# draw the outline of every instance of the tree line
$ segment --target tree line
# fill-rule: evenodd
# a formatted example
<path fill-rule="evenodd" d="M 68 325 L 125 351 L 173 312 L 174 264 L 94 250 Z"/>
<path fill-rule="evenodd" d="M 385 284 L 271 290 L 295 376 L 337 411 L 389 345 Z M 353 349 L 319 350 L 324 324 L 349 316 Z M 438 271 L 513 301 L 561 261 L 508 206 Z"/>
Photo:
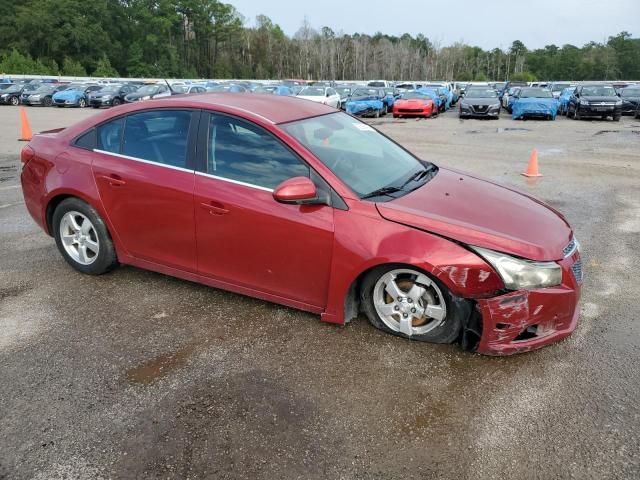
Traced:
<path fill-rule="evenodd" d="M 401 80 L 439 79 L 472 80 L 525 80 L 548 79 L 595 80 L 640 79 L 640 40 L 625 32 L 609 37 L 605 43 L 591 42 L 583 46 L 563 45 L 530 50 L 518 39 L 507 49 L 496 48 L 488 50 L 462 43 L 443 46 L 429 40 L 427 34 L 394 36 L 381 33 L 348 35 L 325 27 L 314 29 L 305 18 L 294 36 L 287 36 L 279 26 L 266 16 L 260 15 L 250 23 L 231 5 L 215 0 L 36 0 L 25 0 L 7 3 L 0 18 L 0 73 L 112 77 L 236 78 L 277 79 L 289 78 L 351 80 L 378 79 Z"/>

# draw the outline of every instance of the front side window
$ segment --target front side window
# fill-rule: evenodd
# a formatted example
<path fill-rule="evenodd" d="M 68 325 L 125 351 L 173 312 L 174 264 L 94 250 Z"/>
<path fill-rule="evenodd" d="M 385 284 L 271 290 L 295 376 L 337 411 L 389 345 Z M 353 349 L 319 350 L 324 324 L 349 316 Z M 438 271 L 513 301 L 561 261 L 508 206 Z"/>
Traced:
<path fill-rule="evenodd" d="M 124 131 L 122 154 L 166 165 L 184 168 L 187 166 L 187 149 L 189 129 L 192 113 L 187 110 L 168 110 L 164 109 L 133 114 L 127 116 Z"/>
<path fill-rule="evenodd" d="M 273 189 L 282 182 L 287 179 L 298 176 L 310 177 L 309 167 L 272 135 L 260 128 L 248 122 L 230 117 L 211 115 L 209 125 L 207 143 L 208 147 L 207 172 L 212 175 L 269 189 Z"/>

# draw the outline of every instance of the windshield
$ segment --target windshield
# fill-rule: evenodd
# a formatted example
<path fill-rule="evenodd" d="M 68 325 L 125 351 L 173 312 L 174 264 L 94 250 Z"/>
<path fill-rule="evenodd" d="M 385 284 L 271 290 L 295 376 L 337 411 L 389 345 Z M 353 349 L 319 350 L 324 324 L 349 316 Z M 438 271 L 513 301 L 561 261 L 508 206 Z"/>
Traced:
<path fill-rule="evenodd" d="M 431 98 L 427 95 L 417 92 L 414 91 L 410 92 L 402 93 L 401 98 L 406 99 L 419 99 L 430 100 Z"/>
<path fill-rule="evenodd" d="M 53 87 L 49 86 L 41 86 L 37 88 L 34 93 L 47 93 L 53 90 Z"/>
<path fill-rule="evenodd" d="M 590 86 L 588 87 L 583 87 L 580 93 L 585 96 L 617 96 L 614 88 L 610 86 Z"/>
<path fill-rule="evenodd" d="M 307 87 L 303 89 L 302 89 L 299 94 L 301 96 L 324 96 L 325 94 L 325 89 L 322 87 Z"/>
<path fill-rule="evenodd" d="M 560 92 L 566 88 L 570 88 L 570 84 L 554 84 L 552 88 L 552 91 L 555 92 Z"/>
<path fill-rule="evenodd" d="M 520 98 L 553 98 L 552 92 L 548 90 L 545 90 L 541 88 L 528 88 L 521 91 Z"/>
<path fill-rule="evenodd" d="M 495 89 L 498 90 L 503 90 L 505 88 L 506 84 L 506 82 L 500 82 L 495 84 Z"/>
<path fill-rule="evenodd" d="M 148 85 L 141 87 L 136 93 L 142 94 L 144 95 L 148 95 L 157 93 L 159 89 L 159 86 L 155 85 Z"/>
<path fill-rule="evenodd" d="M 428 168 L 413 156 L 396 144 L 369 126 L 344 113 L 336 113 L 302 120 L 282 125 L 283 129 L 307 148 L 340 179 L 359 196 L 383 200 L 403 195 L 425 183 L 430 177 L 429 173 L 436 168 L 428 164 Z M 388 186 L 389 192 L 372 193 Z"/>
<path fill-rule="evenodd" d="M 83 90 L 87 87 L 85 85 L 81 84 L 69 84 L 67 88 L 67 90 Z"/>
<path fill-rule="evenodd" d="M 483 89 L 473 88 L 466 91 L 466 98 L 497 98 L 497 92 L 493 89 Z"/>
<path fill-rule="evenodd" d="M 117 85 L 112 85 L 101 88 L 99 91 L 101 93 L 111 93 L 119 91 L 119 90 L 121 87 Z"/>
<path fill-rule="evenodd" d="M 351 93 L 351 88 L 349 87 L 337 87 L 336 90 L 341 96 L 344 96 L 349 95 L 350 91 Z"/>
<path fill-rule="evenodd" d="M 360 96 L 378 96 L 380 95 L 380 91 L 378 89 L 374 88 L 360 88 L 355 90 L 351 95 L 355 97 Z"/>
<path fill-rule="evenodd" d="M 22 88 L 22 86 L 20 85 L 13 85 L 9 87 L 3 92 L 8 93 L 19 92 Z"/>
<path fill-rule="evenodd" d="M 626 97 L 640 97 L 640 88 L 628 88 L 621 90 L 621 96 Z"/>

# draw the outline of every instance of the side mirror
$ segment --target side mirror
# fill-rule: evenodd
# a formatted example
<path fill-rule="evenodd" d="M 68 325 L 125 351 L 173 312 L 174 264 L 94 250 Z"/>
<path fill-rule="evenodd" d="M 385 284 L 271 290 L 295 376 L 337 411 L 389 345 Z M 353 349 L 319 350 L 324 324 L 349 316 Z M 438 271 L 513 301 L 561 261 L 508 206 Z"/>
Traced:
<path fill-rule="evenodd" d="M 276 187 L 273 193 L 273 198 L 280 203 L 293 204 L 305 204 L 314 203 L 317 199 L 318 194 L 315 184 L 307 177 L 294 177 L 284 181 Z"/>

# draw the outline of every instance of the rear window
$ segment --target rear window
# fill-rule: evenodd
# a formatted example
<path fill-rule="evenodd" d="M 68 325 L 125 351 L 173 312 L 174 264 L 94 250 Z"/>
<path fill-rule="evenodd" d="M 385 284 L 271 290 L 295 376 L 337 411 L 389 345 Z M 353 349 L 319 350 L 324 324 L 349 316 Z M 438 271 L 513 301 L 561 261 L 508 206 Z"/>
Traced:
<path fill-rule="evenodd" d="M 97 141 L 96 139 L 97 149 L 107 152 L 116 153 L 120 153 L 120 146 L 124 121 L 123 117 L 101 125 L 97 128 Z"/>

